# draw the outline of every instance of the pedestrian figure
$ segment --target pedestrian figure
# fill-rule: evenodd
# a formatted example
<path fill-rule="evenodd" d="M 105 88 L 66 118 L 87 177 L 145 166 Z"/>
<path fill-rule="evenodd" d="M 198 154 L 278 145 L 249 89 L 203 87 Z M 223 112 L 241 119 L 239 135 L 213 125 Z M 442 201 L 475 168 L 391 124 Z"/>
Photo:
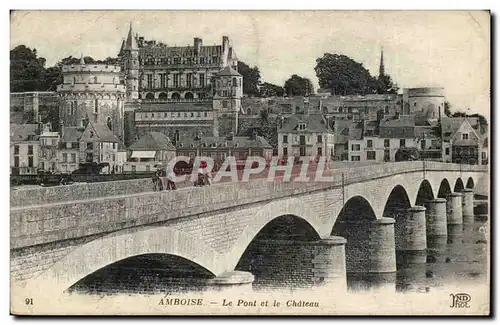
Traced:
<path fill-rule="evenodd" d="M 175 174 L 172 169 L 168 172 L 167 179 L 167 190 L 176 190 L 176 185 L 174 180 L 176 175 Z"/>

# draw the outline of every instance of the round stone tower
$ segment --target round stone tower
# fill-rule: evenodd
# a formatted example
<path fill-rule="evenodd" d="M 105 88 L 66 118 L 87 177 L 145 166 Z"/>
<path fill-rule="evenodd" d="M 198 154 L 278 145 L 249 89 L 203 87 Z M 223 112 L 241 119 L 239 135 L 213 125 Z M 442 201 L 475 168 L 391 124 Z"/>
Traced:
<path fill-rule="evenodd" d="M 121 71 L 120 67 L 116 65 L 96 64 L 86 64 L 82 58 L 79 64 L 66 65 L 62 67 L 63 83 L 57 86 L 57 90 L 60 100 L 60 120 L 65 127 L 85 127 L 88 121 L 95 123 L 106 125 L 118 138 L 123 140 L 124 134 L 124 102 L 126 94 L 126 86 L 120 83 L 120 75 Z"/>
<path fill-rule="evenodd" d="M 412 88 L 408 89 L 408 100 L 410 113 L 415 115 L 418 120 L 437 120 L 444 116 L 444 109 L 445 95 L 444 88 L 438 87 L 426 87 L 424 88 Z"/>

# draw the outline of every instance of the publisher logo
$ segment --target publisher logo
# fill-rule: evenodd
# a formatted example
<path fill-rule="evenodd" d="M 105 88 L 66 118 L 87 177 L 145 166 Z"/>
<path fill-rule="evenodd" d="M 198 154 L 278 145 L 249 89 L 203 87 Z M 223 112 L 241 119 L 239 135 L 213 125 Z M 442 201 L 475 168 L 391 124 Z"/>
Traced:
<path fill-rule="evenodd" d="M 451 301 L 450 308 L 467 308 L 471 307 L 467 304 L 471 301 L 471 298 L 469 294 L 463 293 L 458 293 L 456 294 L 450 294 Z"/>

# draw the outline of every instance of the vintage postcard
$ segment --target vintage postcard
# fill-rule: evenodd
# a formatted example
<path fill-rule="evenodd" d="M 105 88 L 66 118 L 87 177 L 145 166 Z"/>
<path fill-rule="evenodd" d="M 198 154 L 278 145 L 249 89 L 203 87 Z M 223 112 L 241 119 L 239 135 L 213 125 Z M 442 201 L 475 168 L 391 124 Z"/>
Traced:
<path fill-rule="evenodd" d="M 20 315 L 490 315 L 490 253 L 490 11 L 22 11 L 10 14 L 10 312 Z"/>

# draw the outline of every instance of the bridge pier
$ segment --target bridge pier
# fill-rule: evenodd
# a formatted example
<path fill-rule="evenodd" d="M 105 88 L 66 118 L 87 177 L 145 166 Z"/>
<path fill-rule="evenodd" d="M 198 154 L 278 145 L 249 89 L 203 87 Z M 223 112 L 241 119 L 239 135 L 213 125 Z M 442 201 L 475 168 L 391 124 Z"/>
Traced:
<path fill-rule="evenodd" d="M 347 292 L 347 287 L 346 264 L 345 249 L 346 239 L 338 236 L 332 236 L 321 240 L 315 244 L 313 260 L 313 283 L 317 285 L 326 285 L 330 291 L 331 288 L 337 292 Z"/>
<path fill-rule="evenodd" d="M 462 191 L 462 211 L 464 222 L 469 223 L 473 222 L 474 218 L 474 194 L 472 189 L 468 188 L 467 188 Z"/>
<path fill-rule="evenodd" d="M 221 292 L 252 292 L 252 284 L 254 281 L 254 277 L 252 273 L 243 271 L 230 271 L 222 274 L 212 279 L 208 280 L 207 283 L 210 289 Z"/>
<path fill-rule="evenodd" d="M 427 236 L 426 233 L 426 215 L 425 217 L 426 208 L 422 206 L 414 206 L 406 210 L 404 218 L 400 218 L 399 225 L 397 226 L 396 239 L 396 244 L 398 264 L 418 264 L 426 262 Z"/>
<path fill-rule="evenodd" d="M 386 217 L 373 221 L 372 220 L 369 238 L 370 238 L 369 247 L 370 257 L 369 272 L 374 273 L 385 273 L 396 272 L 396 262 L 395 243 L 394 226 L 395 220 L 392 218 L 384 218 Z"/>
<path fill-rule="evenodd" d="M 447 223 L 450 224 L 463 224 L 462 203 L 462 194 L 457 192 L 454 192 L 448 195 L 447 206 Z"/>
<path fill-rule="evenodd" d="M 434 249 L 445 247 L 447 242 L 447 227 L 446 204 L 446 199 L 442 198 L 438 198 L 436 199 L 427 201 L 426 206 L 426 224 L 427 244 L 428 248 L 436 248 Z"/>

